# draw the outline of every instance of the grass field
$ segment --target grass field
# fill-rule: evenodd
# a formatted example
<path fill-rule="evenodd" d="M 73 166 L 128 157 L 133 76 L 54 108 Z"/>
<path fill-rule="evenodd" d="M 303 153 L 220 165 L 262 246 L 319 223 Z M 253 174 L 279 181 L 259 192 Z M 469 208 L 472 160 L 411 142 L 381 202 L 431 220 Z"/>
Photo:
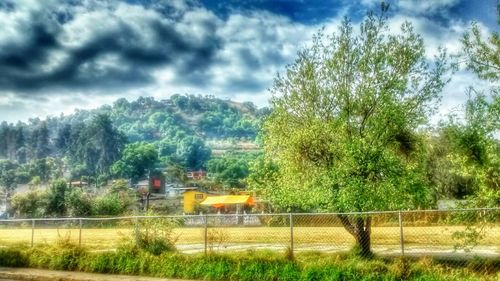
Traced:
<path fill-rule="evenodd" d="M 241 244 L 250 248 L 254 245 L 271 245 L 286 248 L 290 243 L 290 227 L 229 227 L 227 228 L 209 228 L 209 243 L 213 246 L 222 247 L 226 244 Z M 334 246 L 347 249 L 353 245 L 354 239 L 341 227 L 294 227 L 294 246 L 298 248 L 305 248 L 310 247 L 316 249 L 322 245 Z M 452 238 L 452 233 L 463 230 L 464 227 L 457 226 L 443 227 L 433 226 L 431 227 L 404 227 L 404 234 L 405 247 L 417 246 L 424 247 L 437 247 L 453 249 L 455 242 Z M 81 234 L 82 245 L 94 250 L 108 250 L 116 248 L 120 244 L 133 238 L 133 228 L 83 228 Z M 52 243 L 61 237 L 69 237 L 73 242 L 78 243 L 79 237 L 79 228 L 36 228 L 33 234 L 34 244 Z M 398 227 L 373 227 L 372 232 L 372 247 L 380 246 L 398 248 L 400 240 Z M 24 243 L 31 244 L 32 231 L 30 227 L 0 228 L 0 245 L 7 246 Z M 177 239 L 176 245 L 189 249 L 189 245 L 204 245 L 204 228 L 174 228 L 174 235 Z M 490 249 L 500 255 L 500 227 L 488 228 L 485 237 L 479 241 L 479 245 Z"/>

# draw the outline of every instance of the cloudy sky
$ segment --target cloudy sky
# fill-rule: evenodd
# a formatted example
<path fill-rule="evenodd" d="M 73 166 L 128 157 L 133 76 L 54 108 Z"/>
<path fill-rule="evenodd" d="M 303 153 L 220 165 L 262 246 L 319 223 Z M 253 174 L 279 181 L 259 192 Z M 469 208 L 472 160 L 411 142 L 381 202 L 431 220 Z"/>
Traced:
<path fill-rule="evenodd" d="M 139 0 L 117 1 L 91 0 L 0 0 L 0 119 L 12 122 L 38 116 L 69 114 L 76 108 L 94 108 L 122 97 L 132 100 L 142 95 L 162 99 L 176 93 L 203 94 L 266 105 L 270 96 L 267 90 L 272 84 L 273 77 L 295 58 L 297 51 L 309 43 L 312 35 L 322 26 L 329 32 L 334 32 L 340 21 L 347 16 L 357 24 L 369 9 L 378 9 L 380 0 L 228 0 L 224 1 L 194 0 Z M 439 46 L 446 47 L 451 54 L 460 49 L 459 39 L 470 25 L 470 21 L 477 21 L 486 31 L 498 30 L 495 7 L 498 0 L 403 0 L 391 2 L 390 28 L 395 30 L 407 19 L 424 38 L 429 59 Z M 464 101 L 466 86 L 482 84 L 466 71 L 459 71 L 444 91 L 440 114 L 444 115 Z"/>

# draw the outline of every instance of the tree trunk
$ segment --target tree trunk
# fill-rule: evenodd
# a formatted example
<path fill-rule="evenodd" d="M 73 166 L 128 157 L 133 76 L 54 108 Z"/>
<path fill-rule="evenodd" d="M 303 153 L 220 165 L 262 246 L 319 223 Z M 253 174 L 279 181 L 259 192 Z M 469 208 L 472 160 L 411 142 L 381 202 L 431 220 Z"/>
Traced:
<path fill-rule="evenodd" d="M 355 238 L 356 242 L 357 252 L 360 256 L 365 257 L 369 257 L 372 255 L 371 248 L 371 217 L 355 217 L 350 219 L 347 215 L 338 215 L 339 218 L 345 229 Z"/>

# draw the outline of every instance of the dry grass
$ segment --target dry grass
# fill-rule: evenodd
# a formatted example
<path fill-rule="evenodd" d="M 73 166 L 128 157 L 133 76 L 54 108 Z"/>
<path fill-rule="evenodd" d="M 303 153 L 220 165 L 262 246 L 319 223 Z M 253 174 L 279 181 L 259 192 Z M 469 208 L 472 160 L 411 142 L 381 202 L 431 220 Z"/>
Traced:
<path fill-rule="evenodd" d="M 290 229 L 286 227 L 230 227 L 223 230 L 226 236 L 227 243 L 265 244 L 287 245 L 290 240 Z M 294 241 L 298 246 L 303 245 L 325 244 L 339 246 L 353 245 L 354 239 L 341 227 L 294 227 Z M 407 246 L 448 246 L 453 247 L 454 241 L 451 237 L 453 232 L 460 231 L 465 228 L 460 226 L 440 227 L 404 227 L 404 236 Z M 117 228 L 83 228 L 82 233 L 82 244 L 92 249 L 103 250 L 115 248 L 121 242 L 133 239 L 133 229 L 125 227 Z M 71 240 L 77 243 L 79 238 L 79 230 L 73 227 L 56 229 L 40 228 L 35 229 L 34 236 L 34 242 L 38 244 L 55 242 L 60 236 L 69 236 Z M 9 228 L 0 229 L 0 246 L 6 246 L 23 243 L 30 243 L 32 233 L 30 228 L 25 227 Z M 399 245 L 399 227 L 374 227 L 372 231 L 372 245 Z M 176 228 L 174 232 L 178 238 L 177 244 L 204 244 L 204 228 Z M 496 247 L 496 251 L 500 253 L 500 227 L 488 228 L 485 238 L 480 241 L 480 245 L 485 246 Z"/>

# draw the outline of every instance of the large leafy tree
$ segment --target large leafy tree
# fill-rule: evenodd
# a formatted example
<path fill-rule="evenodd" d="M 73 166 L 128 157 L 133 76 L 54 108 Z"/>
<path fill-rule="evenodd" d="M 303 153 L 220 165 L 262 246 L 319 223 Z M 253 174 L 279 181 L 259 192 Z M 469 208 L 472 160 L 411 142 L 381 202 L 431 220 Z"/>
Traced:
<path fill-rule="evenodd" d="M 49 140 L 49 130 L 47 126 L 47 122 L 43 121 L 33 131 L 31 137 L 31 153 L 33 159 L 39 159 L 47 157 L 50 155 Z"/>
<path fill-rule="evenodd" d="M 210 158 L 211 154 L 210 148 L 206 147 L 204 141 L 198 137 L 190 136 L 183 139 L 179 144 L 177 151 L 177 155 L 181 160 L 183 165 L 189 169 L 195 170 L 203 168 L 205 166 L 205 162 Z"/>
<path fill-rule="evenodd" d="M 96 167 L 99 173 L 108 175 L 110 172 L 110 168 L 113 163 L 120 158 L 120 155 L 125 142 L 125 137 L 113 125 L 108 114 L 100 114 L 94 117 L 90 125 L 87 129 L 87 134 L 90 140 L 88 149 L 94 150 L 92 154 L 96 155 L 97 157 Z"/>
<path fill-rule="evenodd" d="M 247 153 L 228 153 L 220 157 L 215 157 L 211 159 L 207 162 L 207 168 L 208 172 L 214 175 L 215 181 L 224 185 L 224 187 L 245 187 L 245 180 L 249 174 L 249 163 L 257 158 L 257 154 Z"/>
<path fill-rule="evenodd" d="M 6 191 L 10 191 L 14 189 L 17 185 L 15 172 L 18 166 L 18 165 L 13 162 L 9 160 L 0 160 L 0 188 L 2 188 L 6 190 Z"/>
<path fill-rule="evenodd" d="M 112 166 L 112 170 L 115 175 L 126 178 L 130 178 L 136 180 L 145 175 L 147 171 L 154 167 L 155 164 L 158 160 L 158 153 L 154 145 L 141 142 L 129 144 L 124 149 L 122 157 Z"/>
<path fill-rule="evenodd" d="M 95 177 L 99 175 L 110 175 L 112 164 L 119 159 L 125 143 L 125 136 L 114 127 L 108 115 L 104 114 L 97 114 L 88 125 L 80 124 L 73 126 L 68 134 L 68 142 L 70 157 L 73 163 L 73 174 L 88 175 Z"/>
<path fill-rule="evenodd" d="M 469 99 L 466 104 L 464 117 L 461 121 L 456 117 L 451 119 L 446 128 L 453 137 L 453 150 L 449 158 L 453 161 L 452 172 L 468 180 L 474 192 L 468 201 L 476 206 L 493 207 L 500 205 L 500 144 L 498 137 L 500 130 L 500 38 L 498 33 L 493 32 L 486 38 L 482 37 L 482 32 L 477 24 L 473 24 L 471 30 L 465 34 L 462 40 L 463 46 L 463 55 L 467 68 L 472 71 L 480 78 L 490 83 L 489 94 L 484 91 L 478 91 L 471 87 L 469 91 Z M 497 7 L 499 24 L 500 24 L 500 3 Z"/>
<path fill-rule="evenodd" d="M 495 134 L 499 132 L 499 126 L 498 122 L 500 114 L 499 108 L 500 100 L 497 96 L 493 101 L 489 101 L 484 94 L 478 94 L 468 100 L 465 106 L 465 116 L 462 120 L 453 117 L 447 125 L 442 129 L 446 132 L 451 140 L 450 146 L 451 151 L 448 157 L 451 163 L 450 173 L 454 175 L 458 176 L 467 181 L 470 192 L 466 198 L 468 203 L 474 206 L 487 207 L 496 207 L 500 205 L 500 142 L 495 138 Z"/>
<path fill-rule="evenodd" d="M 271 101 L 273 111 L 264 124 L 264 144 L 266 156 L 276 162 L 278 169 L 273 181 L 264 192 L 275 205 L 290 209 L 323 210 L 346 212 L 393 210 L 419 207 L 430 197 L 422 172 L 420 152 L 420 141 L 415 131 L 425 123 L 445 83 L 446 56 L 443 51 L 435 60 L 435 65 L 429 65 L 425 56 L 423 39 L 413 31 L 411 23 L 404 23 L 397 35 L 389 34 L 383 6 L 381 15 L 369 14 L 361 24 L 359 34 L 355 33 L 349 20 L 344 20 L 338 32 L 327 37 L 320 33 L 315 36 L 311 47 L 300 51 L 295 62 L 288 67 L 285 74 L 277 77 L 272 90 L 273 97 Z M 347 231 L 354 236 L 362 255 L 370 255 L 371 218 L 367 216 L 338 216 Z"/>

